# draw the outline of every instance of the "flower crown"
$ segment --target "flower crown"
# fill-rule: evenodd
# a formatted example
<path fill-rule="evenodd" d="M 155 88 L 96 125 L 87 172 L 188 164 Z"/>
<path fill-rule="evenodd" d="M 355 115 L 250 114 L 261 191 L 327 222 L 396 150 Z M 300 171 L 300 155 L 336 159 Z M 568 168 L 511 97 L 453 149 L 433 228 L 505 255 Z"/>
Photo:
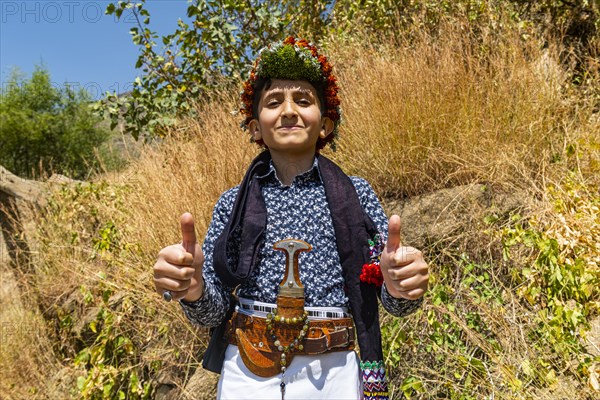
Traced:
<path fill-rule="evenodd" d="M 259 78 L 270 79 L 305 80 L 312 84 L 317 84 L 323 88 L 324 103 L 322 107 L 324 116 L 332 120 L 334 124 L 333 132 L 324 139 L 318 139 L 317 150 L 322 149 L 327 143 L 331 143 L 331 147 L 335 150 L 335 140 L 338 135 L 338 129 L 341 119 L 340 101 L 338 91 L 337 79 L 332 73 L 332 66 L 324 55 L 320 55 L 314 45 L 310 44 L 307 40 L 295 38 L 291 36 L 282 41 L 271 44 L 261 50 L 250 73 L 249 78 L 243 85 L 241 99 L 243 104 L 240 112 L 246 117 L 242 124 L 245 129 L 253 118 L 253 104 L 255 95 L 256 83 Z"/>

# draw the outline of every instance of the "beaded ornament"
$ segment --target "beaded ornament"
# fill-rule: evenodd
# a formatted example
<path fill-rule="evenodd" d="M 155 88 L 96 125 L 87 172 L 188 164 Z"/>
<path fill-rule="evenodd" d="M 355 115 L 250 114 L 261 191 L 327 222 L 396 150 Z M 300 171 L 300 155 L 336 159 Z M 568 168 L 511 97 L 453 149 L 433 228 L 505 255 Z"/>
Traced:
<path fill-rule="evenodd" d="M 360 277 L 361 282 L 363 282 L 376 285 L 378 288 L 382 286 L 384 280 L 381 272 L 380 263 L 381 254 L 385 246 L 379 234 L 376 234 L 373 240 L 369 240 L 370 254 L 370 262 L 363 265 Z"/>
<path fill-rule="evenodd" d="M 308 313 L 306 310 L 300 315 L 296 317 L 286 318 L 282 317 L 277 314 L 277 308 L 273 312 L 267 314 L 266 325 L 268 332 L 277 348 L 281 353 L 280 365 L 282 374 L 285 374 L 287 366 L 287 356 L 294 351 L 303 351 L 303 340 L 304 340 L 308 330 L 308 322 L 307 324 Z M 299 332 L 296 338 L 285 346 L 276 335 L 274 329 L 274 324 L 279 324 L 291 326 L 296 325 L 300 326 Z M 282 390 L 285 385 L 282 379 Z"/>

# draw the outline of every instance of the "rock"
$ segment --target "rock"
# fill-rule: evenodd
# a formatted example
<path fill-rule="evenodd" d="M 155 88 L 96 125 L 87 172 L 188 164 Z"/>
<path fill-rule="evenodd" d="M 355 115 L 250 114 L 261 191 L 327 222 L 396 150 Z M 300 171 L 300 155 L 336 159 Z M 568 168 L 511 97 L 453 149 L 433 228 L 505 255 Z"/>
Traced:
<path fill-rule="evenodd" d="M 216 398 L 217 386 L 219 375 L 199 367 L 195 372 L 186 385 L 181 394 L 180 400 L 207 400 Z"/>
<path fill-rule="evenodd" d="M 561 86 L 567 79 L 568 75 L 564 68 L 562 68 L 558 61 L 550 54 L 549 50 L 545 49 L 539 59 L 533 64 L 534 73 L 543 80 L 550 89 L 556 90 L 560 90 Z"/>
<path fill-rule="evenodd" d="M 157 383 L 157 387 L 155 395 L 155 400 L 175 400 L 181 398 L 181 394 L 179 388 L 181 385 L 181 379 L 179 376 L 179 372 L 176 368 L 170 367 L 161 370 L 158 374 L 156 378 Z"/>
<path fill-rule="evenodd" d="M 118 291 L 111 296 L 108 301 L 109 306 L 114 310 L 118 309 L 123 301 L 126 297 L 127 296 L 127 292 L 123 291 Z"/>
<path fill-rule="evenodd" d="M 8 252 L 8 248 L 5 241 L 4 236 L 2 229 L 0 229 L 0 267 L 4 267 L 4 264 L 7 263 L 9 255 Z M 2 276 L 0 276 L 0 283 L 2 280 Z"/>
<path fill-rule="evenodd" d="M 54 173 L 46 182 L 46 183 L 55 184 L 65 184 L 82 183 L 89 184 L 86 182 L 84 182 L 72 179 L 64 175 Z"/>
<path fill-rule="evenodd" d="M 530 196 L 524 191 L 519 192 L 505 193 L 500 190 L 494 190 L 485 184 L 470 184 L 447 189 L 443 189 L 429 194 L 413 197 L 403 200 L 384 201 L 383 205 L 387 215 L 398 214 L 401 218 L 402 223 L 401 228 L 403 244 L 409 245 L 417 248 L 424 248 L 432 244 L 443 242 L 460 235 L 478 225 L 482 224 L 484 216 L 492 216 L 496 218 L 506 216 L 523 208 L 529 201 Z"/>
<path fill-rule="evenodd" d="M 83 308 L 84 304 L 83 296 L 79 289 L 72 291 L 65 301 L 61 305 L 62 311 L 66 314 L 72 314 L 76 313 L 79 314 Z"/>
<path fill-rule="evenodd" d="M 155 395 L 155 400 L 175 400 L 179 398 L 179 392 L 176 386 L 171 384 L 160 384 L 157 388 Z"/>
<path fill-rule="evenodd" d="M 21 178 L 13 174 L 0 165 L 0 226 L 3 236 L 2 251 L 6 256 L 6 261 L 11 267 L 23 272 L 32 272 L 31 256 L 36 254 L 31 250 L 38 248 L 26 230 L 32 228 L 32 221 L 31 208 L 44 203 L 43 183 Z"/>
<path fill-rule="evenodd" d="M 46 182 L 25 179 L 13 174 L 4 167 L 0 166 L 0 228 L 3 234 L 4 241 L 2 249 L 6 249 L 11 266 L 25 273 L 32 273 L 36 263 L 32 258 L 36 256 L 38 247 L 29 233 L 36 229 L 33 213 L 36 207 L 44 207 L 46 203 L 46 197 L 50 189 L 58 184 L 78 184 L 83 183 L 64 176 L 55 174 Z"/>
<path fill-rule="evenodd" d="M 38 202 L 43 193 L 43 183 L 25 179 L 13 174 L 2 166 L 0 166 L 0 191 L 10 197 L 16 198 L 30 202 Z"/>
<path fill-rule="evenodd" d="M 85 315 L 77 317 L 75 315 L 73 318 L 76 322 L 72 329 L 72 333 L 82 342 L 84 347 L 91 346 L 96 338 L 97 334 L 93 332 L 90 326 L 91 323 L 97 321 L 100 308 L 98 307 L 91 307 L 86 310 Z"/>
<path fill-rule="evenodd" d="M 595 318 L 590 321 L 590 330 L 586 333 L 585 343 L 586 351 L 595 357 L 600 357 L 600 316 L 596 316 Z"/>
<path fill-rule="evenodd" d="M 77 387 L 77 379 L 78 373 L 74 371 L 72 367 L 66 366 L 57 371 L 50 379 L 49 389 L 48 398 L 58 399 L 65 397 L 65 393 L 69 393 L 73 388 Z"/>

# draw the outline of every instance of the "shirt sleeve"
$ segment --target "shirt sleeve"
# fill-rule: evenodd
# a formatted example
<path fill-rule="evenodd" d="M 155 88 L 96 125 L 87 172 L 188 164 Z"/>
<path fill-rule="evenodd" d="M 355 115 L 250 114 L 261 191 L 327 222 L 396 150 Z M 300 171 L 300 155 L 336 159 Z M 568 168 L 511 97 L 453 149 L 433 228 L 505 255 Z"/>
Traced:
<path fill-rule="evenodd" d="M 377 196 L 369 183 L 365 179 L 358 177 L 350 177 L 355 187 L 359 197 L 361 205 L 378 229 L 383 243 L 387 242 L 388 230 L 388 219 L 381 205 Z M 414 300 L 393 297 L 387 290 L 384 283 L 381 289 L 381 301 L 385 310 L 391 314 L 398 317 L 405 316 L 413 312 L 420 307 L 423 299 L 421 298 Z"/>
<path fill-rule="evenodd" d="M 203 267 L 204 291 L 203 296 L 195 302 L 187 302 L 181 299 L 180 303 L 187 318 L 192 322 L 203 327 L 214 327 L 219 325 L 225 316 L 229 308 L 230 297 L 229 295 L 233 289 L 224 285 L 216 275 L 213 262 L 213 252 L 216 241 L 224 229 L 227 223 L 233 207 L 237 193 L 239 187 L 235 187 L 225 192 L 216 203 L 213 212 L 212 220 L 207 232 L 202 248 L 205 259 Z"/>

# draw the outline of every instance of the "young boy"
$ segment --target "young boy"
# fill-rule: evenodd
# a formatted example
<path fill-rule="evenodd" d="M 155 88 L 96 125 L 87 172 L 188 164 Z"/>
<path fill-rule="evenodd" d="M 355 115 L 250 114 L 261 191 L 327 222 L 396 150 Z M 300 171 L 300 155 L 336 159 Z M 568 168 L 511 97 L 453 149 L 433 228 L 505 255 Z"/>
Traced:
<path fill-rule="evenodd" d="M 388 312 L 397 316 L 407 315 L 420 305 L 428 282 L 428 267 L 419 251 L 400 244 L 400 220 L 395 215 L 388 221 L 374 192 L 365 179 L 346 176 L 335 164 L 318 153 L 327 143 L 334 144 L 340 119 L 338 87 L 327 58 L 305 40 L 289 37 L 262 50 L 242 93 L 244 122 L 254 141 L 267 149 L 252 162 L 241 184 L 225 192 L 218 201 L 202 248 L 197 244 L 191 214 L 184 214 L 181 219 L 183 243 L 163 248 L 154 267 L 155 286 L 166 300 L 178 299 L 190 321 L 206 327 L 215 327 L 204 366 L 221 373 L 218 398 L 285 398 L 388 399 L 378 317 L 378 297 Z M 360 361 L 353 349 L 356 343 L 360 349 Z"/>

